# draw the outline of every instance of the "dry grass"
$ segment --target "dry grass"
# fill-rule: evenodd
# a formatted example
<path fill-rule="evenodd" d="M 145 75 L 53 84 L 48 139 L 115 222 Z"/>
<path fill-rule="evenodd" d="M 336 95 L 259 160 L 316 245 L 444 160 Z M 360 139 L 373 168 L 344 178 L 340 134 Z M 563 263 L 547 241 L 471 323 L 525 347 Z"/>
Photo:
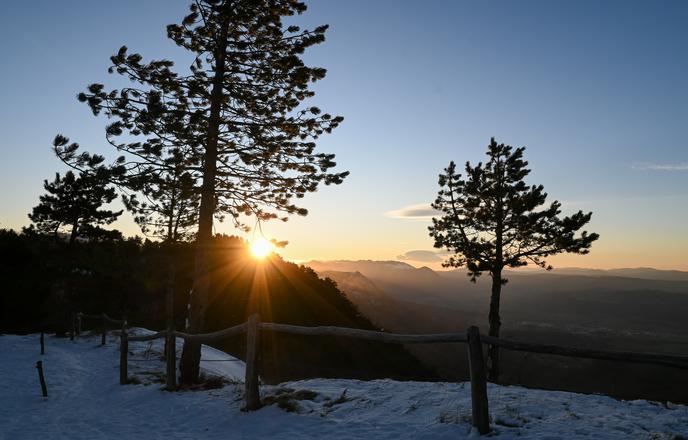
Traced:
<path fill-rule="evenodd" d="M 288 412 L 298 412 L 300 408 L 298 402 L 305 400 L 311 401 L 315 400 L 318 395 L 316 392 L 309 390 L 301 389 L 303 390 L 296 390 L 289 388 L 279 388 L 274 390 L 273 394 L 267 395 L 262 399 L 262 403 L 267 406 L 275 404 L 280 408 Z"/>

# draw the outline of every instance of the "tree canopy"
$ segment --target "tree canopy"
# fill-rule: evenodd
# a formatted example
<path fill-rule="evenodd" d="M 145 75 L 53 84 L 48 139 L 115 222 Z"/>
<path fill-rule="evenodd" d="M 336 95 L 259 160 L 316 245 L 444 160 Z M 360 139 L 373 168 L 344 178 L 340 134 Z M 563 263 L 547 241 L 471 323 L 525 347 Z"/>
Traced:
<path fill-rule="evenodd" d="M 585 231 L 579 232 L 591 219 L 592 213 L 579 211 L 569 216 L 561 216 L 561 203 L 555 200 L 546 206 L 547 195 L 542 185 L 527 185 L 524 180 L 529 175 L 528 162 L 523 159 L 524 147 L 514 149 L 510 145 L 498 144 L 493 137 L 487 150 L 488 161 L 473 166 L 467 161 L 465 165 L 465 178 L 458 172 L 453 160 L 439 177 L 440 191 L 432 207 L 441 213 L 429 228 L 431 237 L 435 239 L 435 247 L 445 248 L 454 254 L 443 264 L 447 267 L 466 267 L 473 280 L 483 272 L 501 271 L 504 267 L 520 267 L 531 263 L 547 269 L 551 269 L 545 258 L 562 252 L 586 254 L 599 235 Z"/>
<path fill-rule="evenodd" d="M 32 211 L 29 216 L 38 232 L 56 235 L 65 228 L 69 230 L 71 244 L 80 236 L 86 236 L 94 239 L 112 237 L 112 232 L 102 230 L 99 226 L 110 224 L 118 218 L 122 211 L 115 212 L 110 210 L 100 209 L 103 205 L 112 202 L 117 196 L 115 189 L 108 185 L 108 175 L 103 169 L 96 173 L 80 173 L 78 177 L 71 171 L 66 172 L 63 178 L 58 172 L 52 182 L 44 180 L 44 188 L 47 193 L 39 197 L 40 202 Z"/>
<path fill-rule="evenodd" d="M 131 53 L 125 45 L 112 57 L 110 71 L 131 81 L 131 87 L 108 90 L 100 83 L 91 84 L 78 98 L 89 105 L 94 114 L 103 114 L 113 120 L 106 129 L 106 139 L 122 156 L 113 162 L 122 172 L 120 182 L 137 191 L 152 176 L 159 176 L 179 168 L 194 182 L 201 182 L 213 192 L 213 213 L 218 218 L 229 216 L 238 226 L 246 226 L 241 220 L 242 214 L 264 220 L 276 218 L 287 220 L 287 214 L 305 215 L 307 211 L 292 202 L 317 189 L 319 183 L 341 183 L 349 172 L 329 173 L 335 165 L 333 154 L 315 152 L 316 140 L 338 126 L 344 118 L 324 113 L 316 106 L 302 106 L 303 101 L 315 95 L 308 85 L 325 77 L 326 69 L 306 66 L 300 56 L 308 47 L 323 42 L 327 25 L 304 31 L 297 26 L 284 27 L 281 17 L 302 13 L 306 8 L 303 3 L 291 0 L 261 2 L 242 0 L 232 2 L 204 0 L 193 3 L 182 23 L 168 26 L 167 35 L 175 44 L 193 53 L 194 60 L 186 73 L 176 70 L 173 61 L 153 60 L 145 62 L 141 54 Z M 78 152 L 78 144 L 56 142 L 58 157 L 75 166 L 83 166 L 93 155 Z M 211 179 L 204 179 L 209 168 L 214 168 Z"/>
<path fill-rule="evenodd" d="M 141 179 L 138 193 L 127 194 L 123 195 L 123 201 L 125 206 L 134 216 L 135 221 L 146 236 L 157 238 L 169 243 L 192 240 L 195 236 L 198 223 L 198 210 L 200 197 L 195 188 L 195 182 L 191 174 L 184 171 L 182 167 L 176 167 L 156 175 Z"/>

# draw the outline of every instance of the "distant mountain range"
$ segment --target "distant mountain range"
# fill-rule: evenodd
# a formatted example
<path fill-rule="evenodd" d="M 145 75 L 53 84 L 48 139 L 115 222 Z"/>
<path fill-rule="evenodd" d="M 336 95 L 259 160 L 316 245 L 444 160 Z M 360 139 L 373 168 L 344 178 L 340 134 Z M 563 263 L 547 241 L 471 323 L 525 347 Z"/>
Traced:
<path fill-rule="evenodd" d="M 551 273 L 566 275 L 599 276 L 615 276 L 629 278 L 635 278 L 653 280 L 676 281 L 688 281 L 688 272 L 676 270 L 662 270 L 648 267 L 632 268 L 602 269 L 576 268 L 567 268 L 558 268 Z"/>
<path fill-rule="evenodd" d="M 502 292 L 502 318 L 506 332 L 526 324 L 554 325 L 561 329 L 592 330 L 603 328 L 611 331 L 668 334 L 688 332 L 688 320 L 684 319 L 688 306 L 688 272 L 668 271 L 647 268 L 603 270 L 565 268 L 553 271 L 507 271 L 505 276 L 509 281 Z M 389 304 L 393 301 L 430 306 L 436 309 L 448 309 L 467 318 L 469 322 L 461 322 L 455 319 L 445 325 L 463 330 L 470 324 L 484 324 L 489 305 L 490 278 L 484 274 L 476 283 L 472 283 L 464 270 L 435 271 L 427 267 L 416 268 L 406 263 L 391 261 L 360 261 L 338 260 L 334 261 L 312 261 L 307 264 L 322 276 L 332 278 L 358 307 L 373 320 L 383 325 L 390 311 L 389 306 L 378 310 L 376 304 Z M 436 319 L 430 325 L 440 325 Z"/>
<path fill-rule="evenodd" d="M 582 346 L 591 348 L 688 354 L 688 272 L 639 268 L 605 270 L 565 268 L 552 271 L 517 270 L 506 272 L 505 277 L 510 281 L 503 287 L 501 308 L 503 337 L 535 342 Z M 334 261 L 312 261 L 307 264 L 321 276 L 332 279 L 356 306 L 378 326 L 400 333 L 423 333 L 466 330 L 469 325 L 477 325 L 486 332 L 491 280 L 486 273 L 476 283 L 472 283 L 464 270 L 435 271 L 427 267 L 417 268 L 399 261 L 338 260 Z M 550 364 L 561 359 L 542 359 L 530 355 L 528 363 L 534 364 L 533 371 L 547 371 L 525 384 L 547 387 L 549 383 L 565 383 L 572 380 L 571 390 L 614 393 L 609 381 L 603 382 L 606 373 L 616 381 L 623 380 L 624 373 L 613 369 L 619 365 L 601 364 L 591 370 L 591 362 L 579 361 L 580 371 L 576 372 L 567 363 L 567 375 L 583 378 L 595 373 L 601 382 L 595 388 L 587 389 L 578 380 L 559 377 Z M 445 345 L 407 347 L 413 353 L 438 371 L 443 378 L 456 379 L 466 373 L 462 355 L 458 356 Z M 672 385 L 664 382 L 651 386 L 637 384 L 636 375 L 628 374 L 626 390 L 633 390 L 627 396 L 617 392 L 622 397 L 652 396 L 653 390 L 671 390 Z M 507 380 L 523 383 L 524 370 L 510 370 Z M 677 372 L 661 370 L 666 379 Z M 522 364 L 523 353 L 511 355 Z M 688 389 L 677 398 L 688 400 Z"/>

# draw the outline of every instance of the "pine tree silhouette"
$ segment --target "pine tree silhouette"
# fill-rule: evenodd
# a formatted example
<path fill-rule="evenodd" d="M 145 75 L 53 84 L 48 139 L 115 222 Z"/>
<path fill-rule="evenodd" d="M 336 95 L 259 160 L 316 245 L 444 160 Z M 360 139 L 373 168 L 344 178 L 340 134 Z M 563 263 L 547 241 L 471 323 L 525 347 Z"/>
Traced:
<path fill-rule="evenodd" d="M 560 217 L 560 204 L 557 200 L 544 208 L 547 195 L 542 185 L 528 186 L 523 180 L 530 172 L 523 157 L 524 147 L 515 149 L 509 145 L 499 144 L 492 138 L 487 151 L 488 161 L 472 166 L 468 161 L 465 166 L 466 179 L 456 172 L 456 166 L 453 160 L 439 177 L 440 192 L 431 207 L 441 211 L 441 215 L 432 219 L 433 225 L 428 228 L 437 248 L 445 248 L 454 254 L 442 265 L 446 267 L 466 267 L 473 282 L 484 272 L 488 272 L 492 279 L 489 319 L 489 335 L 499 337 L 501 322 L 499 309 L 501 288 L 507 281 L 501 274 L 505 267 L 520 267 L 531 263 L 550 270 L 545 257 L 565 252 L 583 254 L 588 253 L 592 243 L 599 238 L 598 234 L 584 231 L 576 235 L 579 230 L 589 222 L 592 214 L 580 211 L 570 216 Z M 488 351 L 489 375 L 491 381 L 497 381 L 499 376 L 499 353 L 496 346 L 491 346 Z"/>
<path fill-rule="evenodd" d="M 102 205 L 112 202 L 117 196 L 114 188 L 108 186 L 108 180 L 107 173 L 102 170 L 95 173 L 81 173 L 78 177 L 70 170 L 62 178 L 58 172 L 53 181 L 44 180 L 44 189 L 48 192 L 39 198 L 40 202 L 32 211 L 29 216 L 38 232 L 52 234 L 56 236 L 62 228 L 68 227 L 70 232 L 69 244 L 73 244 L 78 237 L 85 236 L 94 238 L 112 236 L 112 232 L 102 230 L 98 225 L 104 225 L 112 223 L 121 215 L 122 211 L 115 212 L 101 209 Z"/>

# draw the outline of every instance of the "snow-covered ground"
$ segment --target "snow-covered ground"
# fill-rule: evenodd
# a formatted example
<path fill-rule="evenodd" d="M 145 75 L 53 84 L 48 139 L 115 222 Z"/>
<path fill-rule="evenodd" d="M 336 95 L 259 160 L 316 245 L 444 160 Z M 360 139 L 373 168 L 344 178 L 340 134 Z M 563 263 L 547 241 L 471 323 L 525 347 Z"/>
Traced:
<path fill-rule="evenodd" d="M 470 427 L 470 388 L 468 384 L 341 380 L 308 380 L 261 388 L 264 396 L 280 396 L 294 412 L 288 412 L 273 405 L 251 413 L 241 412 L 242 384 L 230 383 L 219 389 L 166 393 L 159 382 L 164 366 L 160 359 L 160 344 L 131 343 L 130 373 L 141 380 L 142 384 L 122 386 L 118 384 L 117 338 L 110 338 L 106 347 L 99 347 L 99 337 L 86 337 L 73 342 L 53 337 L 46 337 L 46 355 L 39 355 L 38 335 L 21 336 L 0 335 L 0 439 L 260 439 L 456 439 L 477 437 Z M 501 439 L 683 439 L 688 438 L 688 406 L 639 401 L 623 402 L 606 397 L 524 389 L 519 387 L 489 386 L 489 397 L 494 437 Z M 229 382 L 241 380 L 244 363 L 205 346 L 202 366 L 206 374 L 224 376 Z M 49 394 L 48 398 L 41 398 L 35 365 L 36 360 L 43 360 Z"/>

